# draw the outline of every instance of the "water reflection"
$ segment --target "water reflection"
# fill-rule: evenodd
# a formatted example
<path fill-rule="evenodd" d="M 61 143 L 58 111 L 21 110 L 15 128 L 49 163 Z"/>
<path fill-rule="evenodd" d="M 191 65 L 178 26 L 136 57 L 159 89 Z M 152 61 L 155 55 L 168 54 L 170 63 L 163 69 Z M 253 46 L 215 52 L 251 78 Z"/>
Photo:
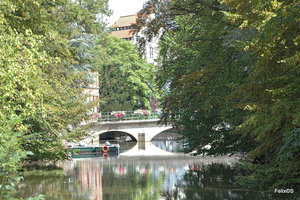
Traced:
<path fill-rule="evenodd" d="M 15 197 L 20 198 L 26 198 L 40 194 L 46 195 L 45 199 L 53 200 L 54 199 L 81 199 L 108 200 L 112 199 L 117 200 L 178 200 L 184 199 L 193 200 L 208 199 L 212 200 L 221 199 L 272 199 L 271 195 L 266 195 L 259 193 L 251 193 L 238 187 L 234 186 L 234 173 L 233 166 L 236 161 L 236 157 L 192 157 L 178 152 L 182 151 L 181 145 L 173 140 L 159 140 L 150 142 L 121 142 L 120 144 L 122 151 L 121 155 L 112 155 L 108 157 L 104 157 L 97 155 L 88 155 L 90 158 L 85 158 L 87 155 L 82 155 L 75 156 L 73 161 L 66 161 L 62 163 L 63 172 L 63 176 L 58 176 L 52 173 L 44 176 L 33 175 L 26 178 L 22 183 L 18 185 L 18 192 Z"/>
<path fill-rule="evenodd" d="M 43 194 L 47 195 L 45 199 L 85 199 L 108 200 L 112 199 L 119 200 L 171 200 L 184 199 L 193 200 L 208 199 L 212 200 L 219 199 L 271 199 L 273 197 L 259 193 L 250 193 L 233 185 L 234 181 L 234 175 L 233 164 L 237 159 L 233 157 L 223 157 L 219 158 L 209 157 L 192 157 L 181 154 L 176 154 L 176 156 L 141 156 L 107 157 L 109 158 L 98 157 L 82 159 L 75 159 L 72 161 L 65 161 L 62 165 L 64 172 L 64 176 L 31 176 L 18 186 L 19 193 L 15 197 L 27 198 L 33 195 Z"/>
<path fill-rule="evenodd" d="M 234 178 L 235 172 L 230 165 L 215 163 L 206 166 L 199 164 L 194 164 L 190 166 L 189 170 L 185 172 L 184 179 L 184 185 L 182 193 L 184 193 L 186 199 L 196 200 L 201 199 L 230 199 L 234 200 L 245 199 L 253 200 L 258 199 L 273 199 L 270 194 L 266 194 L 246 191 L 234 185 Z M 176 195 L 174 198 L 177 199 Z"/>
<path fill-rule="evenodd" d="M 183 152 L 183 148 L 182 145 L 175 140 L 167 140 L 163 141 L 159 140 L 158 141 L 152 140 L 151 143 L 157 147 L 165 151 L 170 152 Z"/>
<path fill-rule="evenodd" d="M 134 147 L 130 149 L 125 152 L 121 151 L 123 152 L 119 155 L 122 157 L 123 156 L 164 156 L 169 155 L 167 156 L 172 156 L 176 155 L 176 154 L 169 152 L 168 152 L 157 147 L 150 142 L 138 142 Z"/>
<path fill-rule="evenodd" d="M 75 160 L 73 166 L 67 166 L 66 172 L 76 172 L 74 175 L 75 182 L 81 183 L 78 189 L 88 195 L 88 199 L 113 199 L 117 200 L 146 199 L 158 199 L 161 184 L 165 175 L 159 173 L 159 177 L 153 177 L 153 170 L 152 166 L 146 163 L 141 165 L 139 164 L 120 163 L 110 158 L 107 160 L 102 159 L 98 160 L 95 159 L 91 160 Z"/>

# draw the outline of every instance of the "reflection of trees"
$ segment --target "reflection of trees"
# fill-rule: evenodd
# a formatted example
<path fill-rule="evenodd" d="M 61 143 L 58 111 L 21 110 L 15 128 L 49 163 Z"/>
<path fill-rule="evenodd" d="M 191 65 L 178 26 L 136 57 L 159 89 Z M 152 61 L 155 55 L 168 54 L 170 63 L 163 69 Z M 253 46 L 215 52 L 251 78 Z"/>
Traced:
<path fill-rule="evenodd" d="M 178 194 L 179 192 L 179 187 L 176 187 L 175 190 L 171 191 L 173 190 L 166 190 L 162 191 L 162 196 L 165 197 L 165 200 L 175 200 L 180 199 Z"/>
<path fill-rule="evenodd" d="M 160 191 L 162 184 L 164 176 L 156 177 L 152 174 L 152 171 L 149 165 L 141 166 L 142 169 L 138 169 L 133 165 L 127 165 L 126 168 L 126 173 L 119 173 L 121 172 L 116 173 L 116 167 L 114 170 L 112 166 L 104 166 L 103 181 L 103 199 L 108 200 L 136 200 L 134 199 L 141 200 L 155 200 L 159 199 L 160 195 Z M 117 169 L 124 171 L 120 165 Z M 117 173 L 118 177 L 115 177 Z"/>
<path fill-rule="evenodd" d="M 186 199 L 193 200 L 208 199 L 212 200 L 217 199 L 229 199 L 233 200 L 244 199 L 273 199 L 269 196 L 265 195 L 251 191 L 252 192 L 247 192 L 234 186 L 234 170 L 228 165 L 213 163 L 206 166 L 193 164 L 185 174 L 184 177 L 186 184 L 184 191 Z"/>
<path fill-rule="evenodd" d="M 27 176 L 25 181 L 18 186 L 18 193 L 15 197 L 27 198 L 35 194 L 44 194 L 46 200 L 54 200 L 64 199 L 71 200 L 75 199 L 112 200 L 158 200 L 160 196 L 160 193 L 163 181 L 165 177 L 164 173 L 158 174 L 153 173 L 154 169 L 152 165 L 139 165 L 129 164 L 103 165 L 99 162 L 88 162 L 84 160 L 80 161 L 73 163 L 73 166 L 65 166 L 67 171 L 61 170 L 51 171 L 48 173 L 44 171 L 40 174 L 34 174 Z"/>
<path fill-rule="evenodd" d="M 17 187 L 17 191 L 18 191 L 15 195 L 16 198 L 29 198 L 29 197 L 41 194 L 45 195 L 45 200 L 50 200 L 57 199 L 55 200 L 66 199 L 72 199 L 71 196 L 78 196 L 76 190 L 70 190 L 70 187 L 76 187 L 77 184 L 64 175 L 64 170 L 60 169 L 56 170 L 37 170 L 30 172 L 25 178 Z"/>
<path fill-rule="evenodd" d="M 212 163 L 212 164 L 207 166 L 194 164 L 193 166 L 190 166 L 190 168 L 184 176 L 185 181 L 187 181 L 187 186 L 190 187 L 199 187 L 204 188 L 208 187 L 217 186 L 232 185 L 232 184 L 234 177 L 233 175 L 234 171 L 230 170 L 230 166 L 221 164 Z"/>
<path fill-rule="evenodd" d="M 134 149 L 134 146 L 138 143 L 136 142 L 122 142 L 124 143 L 120 143 L 120 145 L 122 149 L 122 153 L 123 153 L 132 149 L 133 147 Z"/>

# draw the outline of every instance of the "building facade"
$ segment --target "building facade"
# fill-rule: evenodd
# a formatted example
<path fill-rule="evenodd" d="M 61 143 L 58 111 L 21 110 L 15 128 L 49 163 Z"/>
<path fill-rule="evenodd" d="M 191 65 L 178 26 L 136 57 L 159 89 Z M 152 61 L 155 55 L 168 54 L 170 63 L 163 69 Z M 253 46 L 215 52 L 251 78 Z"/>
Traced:
<path fill-rule="evenodd" d="M 93 82 L 86 86 L 82 93 L 82 95 L 84 95 L 86 99 L 87 104 L 88 103 L 90 102 L 99 100 L 99 83 L 98 72 L 93 72 L 94 77 L 93 78 Z M 96 117 L 97 113 L 99 112 L 98 107 L 98 105 L 96 105 L 91 109 L 90 110 L 88 114 L 92 117 L 90 118 Z"/>
<path fill-rule="evenodd" d="M 133 27 L 133 26 L 136 22 L 137 18 L 137 15 L 130 15 L 126 16 L 122 16 L 110 27 L 112 32 L 110 33 L 118 38 L 122 38 L 131 42 L 136 45 L 138 44 L 139 40 L 144 39 L 146 39 L 144 35 L 143 35 L 142 31 L 138 33 L 134 34 L 132 33 Z M 145 55 L 144 56 L 148 63 L 154 63 L 155 65 L 155 59 L 157 58 L 158 46 L 158 38 L 155 38 L 149 42 L 147 40 L 145 48 Z"/>

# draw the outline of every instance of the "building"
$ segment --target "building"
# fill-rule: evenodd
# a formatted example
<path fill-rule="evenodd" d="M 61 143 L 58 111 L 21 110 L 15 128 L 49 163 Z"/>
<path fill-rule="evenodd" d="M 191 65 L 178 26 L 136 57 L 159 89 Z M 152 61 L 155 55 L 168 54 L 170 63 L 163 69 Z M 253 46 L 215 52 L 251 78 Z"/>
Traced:
<path fill-rule="evenodd" d="M 131 33 L 132 29 L 133 29 L 133 25 L 136 21 L 137 17 L 137 15 L 130 15 L 128 16 L 122 16 L 111 26 L 112 34 L 113 35 L 119 38 L 123 38 L 123 39 L 132 41 L 133 42 L 137 42 L 133 39 L 135 39 L 133 33 Z"/>
<path fill-rule="evenodd" d="M 130 15 L 126 16 L 122 16 L 110 27 L 112 31 L 112 33 L 111 34 L 119 38 L 122 38 L 131 42 L 136 45 L 140 39 L 146 39 L 142 32 L 136 33 L 135 36 L 132 32 L 133 26 L 136 22 L 137 18 L 137 15 Z M 155 65 L 155 59 L 157 58 L 158 44 L 158 39 L 156 38 L 149 42 L 146 42 L 145 55 L 144 55 L 146 59 L 149 63 L 154 63 Z"/>
<path fill-rule="evenodd" d="M 98 72 L 93 72 L 94 77 L 93 78 L 93 82 L 84 88 L 86 89 L 83 90 L 83 94 L 86 98 L 86 102 L 90 102 L 94 101 L 99 100 L 99 85 Z M 99 112 L 98 109 L 97 105 L 93 107 L 88 114 L 91 115 L 91 118 L 95 118 L 98 112 Z"/>

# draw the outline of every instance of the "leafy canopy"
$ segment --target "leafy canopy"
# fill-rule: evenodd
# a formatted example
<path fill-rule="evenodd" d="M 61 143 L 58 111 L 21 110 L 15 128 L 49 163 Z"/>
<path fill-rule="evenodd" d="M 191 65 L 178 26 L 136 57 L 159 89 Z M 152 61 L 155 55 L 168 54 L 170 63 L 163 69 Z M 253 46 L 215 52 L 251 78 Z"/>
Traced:
<path fill-rule="evenodd" d="M 100 106 L 100 111 L 127 110 L 125 109 L 149 108 L 150 97 L 154 96 L 155 92 L 154 88 L 155 84 L 154 77 L 155 79 L 155 69 L 153 64 L 148 64 L 144 59 L 140 58 L 139 54 L 135 45 L 128 41 L 109 35 L 109 36 L 100 38 L 97 42 L 94 51 L 94 55 L 93 65 L 98 67 L 100 79 L 100 95 L 104 95 L 101 97 L 107 98 L 106 104 Z"/>

